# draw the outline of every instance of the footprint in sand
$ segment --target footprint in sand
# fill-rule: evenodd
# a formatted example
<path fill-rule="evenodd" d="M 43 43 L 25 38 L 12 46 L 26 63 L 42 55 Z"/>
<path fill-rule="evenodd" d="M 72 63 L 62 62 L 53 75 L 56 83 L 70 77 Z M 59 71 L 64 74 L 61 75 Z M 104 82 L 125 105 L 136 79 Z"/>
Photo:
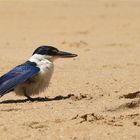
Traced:
<path fill-rule="evenodd" d="M 33 122 L 22 124 L 30 128 L 35 129 L 40 129 L 47 128 L 48 127 L 46 123 L 44 122 L 34 122 L 33 120 Z"/>
<path fill-rule="evenodd" d="M 71 100 L 78 101 L 84 99 L 90 100 L 94 98 L 92 96 L 88 94 L 84 94 L 80 93 L 80 95 L 74 95 L 70 97 Z"/>
<path fill-rule="evenodd" d="M 139 98 L 140 96 L 140 91 L 135 91 L 137 92 L 129 93 L 127 94 L 119 97 L 119 98 L 123 98 L 130 99 Z"/>

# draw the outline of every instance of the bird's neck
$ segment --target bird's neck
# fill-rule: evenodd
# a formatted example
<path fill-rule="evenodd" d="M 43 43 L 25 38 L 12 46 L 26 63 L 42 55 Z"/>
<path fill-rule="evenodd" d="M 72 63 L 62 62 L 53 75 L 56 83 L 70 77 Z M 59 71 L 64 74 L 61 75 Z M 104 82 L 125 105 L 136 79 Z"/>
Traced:
<path fill-rule="evenodd" d="M 53 61 L 52 61 L 45 55 L 35 54 L 31 57 L 30 57 L 29 61 L 32 62 L 34 62 L 38 68 L 39 67 L 42 71 L 45 71 L 49 69 L 52 70 L 53 68 Z"/>
<path fill-rule="evenodd" d="M 34 55 L 30 57 L 29 61 L 32 62 L 36 63 L 38 66 L 42 64 L 48 63 L 49 64 L 53 64 L 53 59 L 51 59 L 51 57 L 45 55 L 35 54 Z"/>
<path fill-rule="evenodd" d="M 45 55 L 35 54 L 31 56 L 29 60 L 29 61 L 37 63 L 43 61 L 47 60 L 48 61 L 51 63 L 53 63 L 53 59 L 52 61 L 51 57 Z"/>

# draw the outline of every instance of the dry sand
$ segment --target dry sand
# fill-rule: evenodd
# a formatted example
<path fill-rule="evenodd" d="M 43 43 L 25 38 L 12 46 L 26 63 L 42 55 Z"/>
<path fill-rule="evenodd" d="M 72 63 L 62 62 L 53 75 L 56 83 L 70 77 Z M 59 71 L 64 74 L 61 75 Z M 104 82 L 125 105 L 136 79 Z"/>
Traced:
<path fill-rule="evenodd" d="M 61 49 L 77 53 L 79 56 L 73 59 L 60 59 L 55 62 L 55 71 L 49 89 L 40 95 L 41 99 L 35 102 L 30 102 L 23 97 L 19 97 L 12 93 L 6 95 L 0 99 L 0 140 L 21 140 L 84 140 L 140 140 L 140 0 L 62 0 L 20 0 L 0 0 L 0 61 L 0 76 L 13 67 L 25 61 L 32 53 L 35 48 L 41 45 L 47 44 L 55 46 Z"/>

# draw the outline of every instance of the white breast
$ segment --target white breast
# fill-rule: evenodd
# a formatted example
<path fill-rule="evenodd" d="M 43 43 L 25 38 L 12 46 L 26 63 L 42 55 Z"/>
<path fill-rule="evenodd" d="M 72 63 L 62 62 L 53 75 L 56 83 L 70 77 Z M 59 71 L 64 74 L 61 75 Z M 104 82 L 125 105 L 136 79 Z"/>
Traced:
<path fill-rule="evenodd" d="M 52 62 L 47 59 L 46 60 L 46 56 L 43 56 L 41 55 L 36 54 L 32 56 L 29 60 L 29 61 L 34 62 L 35 62 L 40 69 L 40 73 L 35 76 L 31 78 L 25 82 L 19 85 L 15 88 L 15 93 L 18 95 L 23 95 L 25 94 L 31 96 L 29 95 L 34 95 L 39 94 L 39 93 L 44 91 L 48 86 L 53 73 L 53 71 L 54 67 Z"/>

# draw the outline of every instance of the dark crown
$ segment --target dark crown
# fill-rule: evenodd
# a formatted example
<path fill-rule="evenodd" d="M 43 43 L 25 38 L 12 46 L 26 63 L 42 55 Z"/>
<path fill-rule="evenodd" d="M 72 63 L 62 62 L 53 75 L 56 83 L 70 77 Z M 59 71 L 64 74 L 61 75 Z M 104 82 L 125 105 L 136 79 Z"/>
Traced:
<path fill-rule="evenodd" d="M 37 48 L 33 53 L 33 56 L 35 54 L 48 55 L 54 55 L 58 53 L 60 51 L 56 48 L 51 46 L 41 46 Z"/>

